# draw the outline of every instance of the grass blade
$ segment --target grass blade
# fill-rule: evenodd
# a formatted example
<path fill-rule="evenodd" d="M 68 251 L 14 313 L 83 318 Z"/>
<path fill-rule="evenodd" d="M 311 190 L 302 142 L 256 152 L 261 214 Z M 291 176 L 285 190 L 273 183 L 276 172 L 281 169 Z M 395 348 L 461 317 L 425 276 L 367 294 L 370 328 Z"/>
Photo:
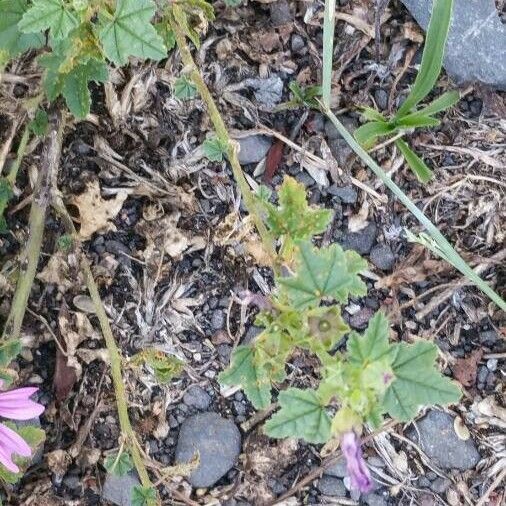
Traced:
<path fill-rule="evenodd" d="M 332 112 L 327 108 L 322 107 L 322 111 L 330 120 L 344 139 L 353 150 L 376 175 L 394 194 L 401 202 L 416 218 L 425 228 L 429 234 L 433 239 L 443 254 L 445 259 L 472 282 L 496 304 L 500 308 L 506 312 L 506 303 L 465 261 L 457 252 L 439 230 L 411 200 L 402 190 L 383 170 L 361 146 L 357 142 Z"/>
<path fill-rule="evenodd" d="M 422 115 L 409 115 L 395 121 L 395 126 L 403 129 L 408 128 L 415 128 L 434 127 L 439 126 L 441 122 L 437 119 L 430 116 Z"/>
<path fill-rule="evenodd" d="M 355 130 L 353 134 L 358 143 L 368 149 L 374 145 L 375 139 L 381 136 L 388 135 L 394 131 L 395 127 L 385 122 L 375 121 L 365 123 L 365 124 Z"/>
<path fill-rule="evenodd" d="M 457 91 L 450 91 L 443 94 L 428 105 L 417 111 L 403 117 L 402 119 L 419 116 L 431 116 L 447 109 L 451 107 L 457 103 L 460 99 L 460 93 Z"/>
<path fill-rule="evenodd" d="M 437 80 L 441 70 L 443 60 L 445 45 L 447 39 L 451 18 L 453 0 L 434 0 L 432 12 L 427 32 L 421 65 L 413 86 L 410 93 L 396 114 L 396 118 L 400 118 L 410 112 L 432 89 Z"/>
<path fill-rule="evenodd" d="M 427 183 L 431 179 L 433 174 L 431 170 L 421 158 L 410 148 L 406 142 L 401 139 L 397 139 L 395 142 L 396 145 L 401 152 L 405 159 L 408 164 L 419 180 L 423 183 Z"/>

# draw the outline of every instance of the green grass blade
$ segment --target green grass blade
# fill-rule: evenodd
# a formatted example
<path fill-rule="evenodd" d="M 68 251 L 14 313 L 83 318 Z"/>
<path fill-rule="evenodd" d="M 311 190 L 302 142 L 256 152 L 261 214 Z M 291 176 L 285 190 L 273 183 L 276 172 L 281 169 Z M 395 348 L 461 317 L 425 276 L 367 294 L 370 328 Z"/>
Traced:
<path fill-rule="evenodd" d="M 449 29 L 451 19 L 453 0 L 434 0 L 432 12 L 426 36 L 425 45 L 420 68 L 410 93 L 396 114 L 396 118 L 400 118 L 410 112 L 419 102 L 425 98 L 432 89 L 436 82 L 440 73 L 443 61 L 444 51 Z"/>
<path fill-rule="evenodd" d="M 500 308 L 506 312 L 506 303 L 464 260 L 457 252 L 439 230 L 411 200 L 402 190 L 383 170 L 361 146 L 357 142 L 332 112 L 328 109 L 323 108 L 323 113 L 329 118 L 340 134 L 353 150 L 376 175 L 394 194 L 401 202 L 416 218 L 425 228 L 429 234 L 433 239 L 443 254 L 445 259 L 472 282 L 496 304 Z"/>
<path fill-rule="evenodd" d="M 361 113 L 364 118 L 369 121 L 385 121 L 385 117 L 378 111 L 376 109 L 369 107 L 365 106 L 361 108 Z"/>
<path fill-rule="evenodd" d="M 422 116 L 432 116 L 451 107 L 457 103 L 460 99 L 460 93 L 457 91 L 450 91 L 443 94 L 428 105 L 417 111 L 403 117 L 402 120 L 413 117 Z"/>
<path fill-rule="evenodd" d="M 369 122 L 356 129 L 353 134 L 358 143 L 367 149 L 373 146 L 377 138 L 383 136 L 390 134 L 394 131 L 395 127 L 385 122 L 373 121 L 374 122 Z"/>
<path fill-rule="evenodd" d="M 406 142 L 401 139 L 397 139 L 395 142 L 396 145 L 401 152 L 405 159 L 408 164 L 417 177 L 422 183 L 426 183 L 432 178 L 433 174 L 431 170 L 419 156 L 410 148 Z"/>
<path fill-rule="evenodd" d="M 439 126 L 441 122 L 437 119 L 430 116 L 420 115 L 410 115 L 399 119 L 400 120 L 395 121 L 395 126 L 403 129 L 432 127 Z"/>

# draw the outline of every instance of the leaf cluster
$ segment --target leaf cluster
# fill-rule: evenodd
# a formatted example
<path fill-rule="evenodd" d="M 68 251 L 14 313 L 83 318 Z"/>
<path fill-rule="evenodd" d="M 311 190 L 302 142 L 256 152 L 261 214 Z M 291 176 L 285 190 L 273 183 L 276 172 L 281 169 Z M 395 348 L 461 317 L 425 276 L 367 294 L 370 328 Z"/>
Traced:
<path fill-rule="evenodd" d="M 175 46 L 175 37 L 170 27 L 170 19 L 176 19 L 185 33 L 195 44 L 199 45 L 199 36 L 194 26 L 214 18 L 213 7 L 204 0 L 187 0 L 158 6 L 153 0 L 0 0 L 0 51 L 10 57 L 14 57 L 29 50 L 47 46 L 49 51 L 39 57 L 39 63 L 45 69 L 43 87 L 48 99 L 52 101 L 62 95 L 71 111 L 77 118 L 83 118 L 89 113 L 91 100 L 89 86 L 91 82 L 99 83 L 108 80 L 108 65 L 125 66 L 131 57 L 159 61 L 167 56 L 167 52 Z"/>
<path fill-rule="evenodd" d="M 261 201 L 264 207 L 266 223 L 278 240 L 280 258 L 284 264 L 283 273 L 275 277 L 276 287 L 270 298 L 271 309 L 260 312 L 254 323 L 264 329 L 251 344 L 238 346 L 233 353 L 230 366 L 218 378 L 223 385 L 240 385 L 255 408 L 266 409 L 272 401 L 272 389 L 281 387 L 286 379 L 286 366 L 297 349 L 314 354 L 319 362 L 319 385 L 312 389 L 287 388 L 278 395 L 279 410 L 266 422 L 265 432 L 274 438 L 295 437 L 314 443 L 324 443 L 331 437 L 366 423 L 378 428 L 386 414 L 400 420 L 408 420 L 415 416 L 421 406 L 439 403 L 443 404 L 457 401 L 460 396 L 459 388 L 436 370 L 437 346 L 422 340 L 410 344 L 389 342 L 389 321 L 382 312 L 376 313 L 363 334 L 352 332 L 341 315 L 340 304 L 346 304 L 349 298 L 366 295 L 366 285 L 359 277 L 368 265 L 355 251 L 344 251 L 338 244 L 317 248 L 312 245 L 312 238 L 325 230 L 331 216 L 308 206 L 303 186 L 287 176 L 279 191 L 279 205 L 270 204 L 268 192 L 262 191 Z M 289 254 L 282 249 L 290 244 Z"/>
<path fill-rule="evenodd" d="M 456 91 L 446 92 L 424 107 L 417 107 L 420 103 L 433 89 L 441 71 L 446 40 L 450 24 L 453 0 L 435 0 L 428 29 L 420 68 L 411 91 L 396 113 L 389 119 L 375 109 L 366 107 L 362 109 L 362 113 L 367 122 L 354 132 L 355 139 L 366 149 L 372 148 L 380 137 L 391 137 L 411 131 L 417 128 L 433 127 L 438 126 L 440 122 L 435 115 L 451 107 L 459 101 L 461 95 Z M 432 176 L 432 172 L 423 159 L 416 154 L 402 138 L 398 137 L 394 142 L 410 167 L 421 182 L 428 182 Z"/>

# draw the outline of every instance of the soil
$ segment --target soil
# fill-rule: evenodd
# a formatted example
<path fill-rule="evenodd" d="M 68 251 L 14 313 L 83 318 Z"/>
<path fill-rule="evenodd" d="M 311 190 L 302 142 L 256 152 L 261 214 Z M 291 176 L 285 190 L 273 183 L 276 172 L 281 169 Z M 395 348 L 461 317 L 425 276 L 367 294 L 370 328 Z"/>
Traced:
<path fill-rule="evenodd" d="M 147 455 L 162 467 L 173 465 L 180 427 L 189 416 L 207 410 L 233 420 L 242 432 L 242 456 L 228 473 L 208 489 L 193 489 L 186 478 L 170 478 L 158 486 L 165 504 L 221 504 L 226 505 L 303 504 L 476 504 L 504 469 L 505 428 L 478 410 L 479 401 L 504 403 L 505 315 L 449 265 L 407 240 L 404 230 L 421 231 L 416 221 L 346 147 L 319 114 L 302 110 L 274 112 L 246 81 L 276 76 L 283 81 L 282 101 L 289 100 L 288 83 L 295 79 L 303 86 L 321 81 L 322 4 L 279 0 L 273 3 L 248 2 L 232 10 L 216 2 L 217 17 L 204 35 L 197 59 L 229 127 L 243 137 L 273 130 L 291 139 L 296 145 L 328 160 L 330 151 L 339 164 L 340 174 L 322 173 L 328 184 L 318 184 L 306 169 L 300 153 L 272 137 L 267 175 L 264 162 L 243 167 L 254 180 L 276 189 L 288 173 L 306 185 L 311 203 L 334 210 L 332 226 L 320 241 L 352 244 L 371 260 L 366 298 L 351 300 L 343 313 L 353 329 L 363 329 L 376 309 L 384 308 L 393 323 L 393 338 L 408 341 L 417 336 L 435 341 L 441 349 L 440 360 L 443 370 L 463 384 L 465 396 L 447 411 L 462 422 L 480 456 L 479 465 L 467 470 L 441 469 L 404 435 L 407 428 L 399 425 L 366 443 L 365 452 L 379 485 L 372 495 L 359 498 L 348 491 L 343 477 L 327 475 L 320 483 L 321 446 L 273 441 L 263 436 L 254 411 L 241 391 L 220 389 L 216 377 L 228 364 L 232 347 L 255 337 L 254 310 L 236 303 L 244 289 L 263 294 L 273 287 L 271 271 L 246 252 L 240 237 L 254 241 L 228 164 L 205 160 L 199 147 L 212 130 L 202 100 L 178 101 L 170 88 L 181 68 L 177 50 L 159 64 L 135 62 L 115 74 L 111 88 L 94 87 L 92 113 L 86 122 L 68 119 L 57 183 L 78 224 L 94 214 L 94 207 L 82 212 L 75 200 L 97 181 L 104 201 L 128 194 L 115 218 L 82 242 L 124 358 L 152 346 L 185 360 L 184 371 L 165 386 L 158 383 L 148 368 L 128 368 L 125 377 L 132 422 Z M 102 459 L 118 447 L 119 427 L 109 366 L 97 320 L 89 306 L 85 284 L 73 257 L 58 245 L 65 231 L 56 214 L 48 217 L 38 277 L 32 290 L 22 332 L 26 348 L 18 362 L 19 384 L 39 385 L 39 401 L 47 407 L 40 421 L 47 435 L 42 453 L 18 485 L 4 488 L 4 504 L 91 505 L 107 503 L 100 496 L 106 473 Z M 474 267 L 504 252 L 505 94 L 470 84 L 458 105 L 443 116 L 441 126 L 413 134 L 408 141 L 436 171 L 433 181 L 422 186 L 388 145 L 373 155 Z M 360 125 L 359 104 L 392 108 L 412 84 L 420 58 L 421 32 L 404 7 L 393 0 L 376 41 L 345 21 L 337 21 L 333 107 L 346 125 Z M 41 142 L 31 143 L 7 217 L 10 233 L 0 236 L 0 280 L 15 266 L 26 239 L 31 183 L 41 160 Z M 4 81 L 0 87 L 0 133 L 6 142 L 20 99 L 33 92 L 38 82 L 32 55 L 14 64 L 9 73 L 21 76 L 20 84 Z M 288 365 L 287 384 L 308 386 L 314 383 L 314 358 L 297 353 Z M 339 0 L 340 9 L 375 27 L 373 0 Z M 187 246 L 173 257 L 160 254 L 160 226 L 170 221 L 172 233 Z M 503 296 L 506 292 L 504 262 L 492 262 L 482 273 Z M 78 335 L 78 369 L 69 371 L 55 338 L 68 347 L 72 335 Z M 13 286 L 1 285 L 0 319 L 8 313 Z M 497 486 L 484 504 L 499 505 L 504 498 L 504 488 Z M 379 199 L 350 183 L 351 176 L 379 194 Z M 49 276 L 51 258 L 57 255 L 61 269 Z M 437 92 L 453 87 L 443 72 Z M 196 385 L 202 388 L 198 397 L 185 395 Z M 21 127 L 10 149 L 13 160 Z M 349 220 L 362 227 L 352 235 Z"/>

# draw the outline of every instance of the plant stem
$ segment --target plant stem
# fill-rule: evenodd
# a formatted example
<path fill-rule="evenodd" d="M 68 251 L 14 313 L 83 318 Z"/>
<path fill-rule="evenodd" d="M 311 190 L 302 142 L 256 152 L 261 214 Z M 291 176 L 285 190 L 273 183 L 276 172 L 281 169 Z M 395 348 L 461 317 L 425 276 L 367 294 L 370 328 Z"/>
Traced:
<path fill-rule="evenodd" d="M 12 187 L 14 186 L 20 166 L 25 154 L 30 134 L 30 128 L 28 123 L 24 129 L 16 154 L 16 158 L 12 165 L 6 178 Z"/>
<path fill-rule="evenodd" d="M 237 156 L 237 147 L 231 140 L 224 122 L 221 115 L 211 94 L 194 61 L 186 41 L 184 34 L 176 20 L 171 16 L 170 21 L 184 65 L 189 71 L 190 76 L 207 106 L 208 112 L 219 140 L 228 147 L 227 155 L 236 181 L 243 196 L 246 209 L 253 219 L 263 244 L 272 261 L 274 270 L 277 270 L 276 257 L 273 238 L 263 222 L 255 197 L 248 184 L 243 172 Z"/>
<path fill-rule="evenodd" d="M 335 27 L 335 0 L 325 0 L 324 22 L 323 33 L 323 59 L 322 82 L 322 99 L 325 106 L 330 109 L 331 91 L 333 56 L 333 47 Z"/>
<path fill-rule="evenodd" d="M 121 431 L 124 437 L 125 443 L 128 447 L 141 482 L 144 487 L 153 487 L 139 449 L 139 445 L 129 419 L 126 392 L 123 379 L 121 354 L 115 341 L 110 324 L 88 261 L 81 251 L 81 267 L 85 275 L 85 280 L 87 288 L 93 303 L 106 344 L 109 355 L 113 382 Z M 76 249 L 78 249 L 79 241 L 76 229 L 59 193 L 55 187 L 53 194 L 53 205 L 63 221 L 68 234 L 72 236 Z"/>
<path fill-rule="evenodd" d="M 328 107 L 322 104 L 322 112 L 328 117 L 340 134 L 354 151 L 363 161 L 400 200 L 406 207 L 418 220 L 422 224 L 433 239 L 443 254 L 443 258 L 454 266 L 458 270 L 470 280 L 494 302 L 499 307 L 506 312 L 506 303 L 465 261 L 456 251 L 439 230 L 409 198 L 357 142 Z"/>
<path fill-rule="evenodd" d="M 29 218 L 29 236 L 25 247 L 20 256 L 20 272 L 10 311 L 5 324 L 2 339 L 19 339 L 22 325 L 30 293 L 36 273 L 42 242 L 47 208 L 50 201 L 50 190 L 51 182 L 57 171 L 60 158 L 64 123 L 58 111 L 52 121 L 52 128 L 48 135 L 44 146 L 40 170 L 34 189 Z M 20 163 L 19 153 L 23 154 L 25 147 L 19 146 L 18 157 Z M 25 138 L 26 130 L 22 137 Z"/>

